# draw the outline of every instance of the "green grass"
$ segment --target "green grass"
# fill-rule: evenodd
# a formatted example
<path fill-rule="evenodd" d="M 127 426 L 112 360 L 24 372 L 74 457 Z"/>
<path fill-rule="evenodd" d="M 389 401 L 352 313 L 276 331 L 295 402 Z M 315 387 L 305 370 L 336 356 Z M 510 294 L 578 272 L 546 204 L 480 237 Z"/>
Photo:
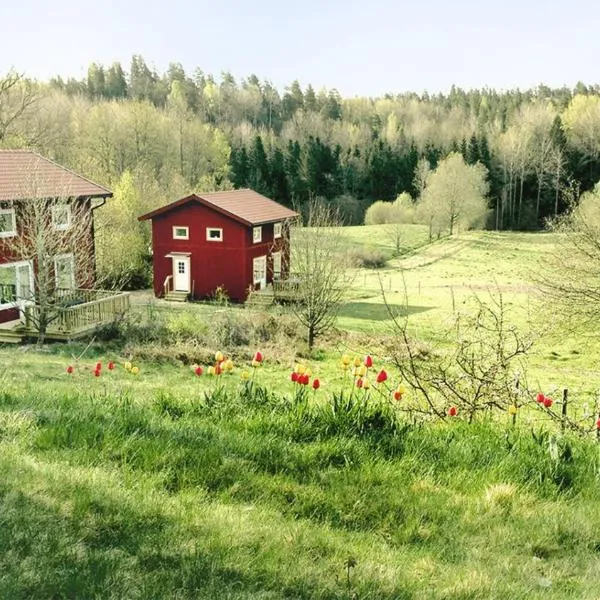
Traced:
<path fill-rule="evenodd" d="M 553 246 L 550 235 L 475 233 L 435 243 L 391 262 L 381 272 L 358 271 L 351 296 L 339 314 L 338 325 L 349 333 L 327 337 L 308 364 L 324 385 L 305 402 L 293 402 L 289 371 L 300 351 L 271 328 L 283 318 L 275 314 L 261 322 L 245 309 L 197 305 L 166 311 L 158 305 L 137 309 L 143 319 L 125 341 L 94 343 L 77 362 L 83 344 L 0 349 L 0 598 L 179 598 L 464 599 L 597 598 L 600 551 L 599 455 L 597 442 L 560 434 L 547 421 L 525 414 L 514 429 L 507 414 L 470 425 L 460 420 L 414 425 L 376 401 L 334 404 L 332 394 L 348 387 L 338 367 L 340 352 L 373 352 L 378 365 L 389 367 L 384 341 L 391 321 L 381 298 L 381 284 L 390 303 L 402 310 L 406 293 L 412 329 L 426 341 L 435 343 L 439 332 L 474 290 L 485 296 L 488 287 L 499 286 L 517 324 L 524 327 L 531 312 L 533 328 L 544 330 L 549 315 L 540 308 L 534 286 L 535 259 Z M 541 390 L 568 385 L 574 407 L 591 398 L 600 381 L 595 367 L 597 341 L 553 326 L 545 332 L 530 360 L 530 377 Z M 231 337 L 221 331 L 229 315 L 252 323 L 256 330 L 247 347 L 232 346 L 237 371 L 225 377 L 222 391 L 209 376 L 195 377 L 187 361 L 198 355 L 207 358 Z M 248 395 L 238 373 L 259 342 L 268 359 L 256 377 L 266 391 Z M 164 322 L 171 344 L 163 351 L 142 340 L 147 322 Z M 374 239 L 384 253 L 391 249 L 374 228 L 347 228 L 348 247 Z M 407 237 L 415 248 L 426 231 L 408 226 Z M 122 368 L 131 356 L 142 372 L 136 377 Z M 101 378 L 93 377 L 92 368 L 98 358 L 105 364 Z M 108 359 L 118 362 L 115 372 L 105 372 Z M 77 364 L 74 376 L 65 374 L 67 364 Z M 356 560 L 347 583 L 347 560 Z"/>
<path fill-rule="evenodd" d="M 552 461 L 546 437 L 537 442 L 530 434 L 491 423 L 471 426 L 458 422 L 420 427 L 404 425 L 394 431 L 376 425 L 359 435 L 348 425 L 336 428 L 328 413 L 297 408 L 277 395 L 254 401 L 235 392 L 237 380 L 229 379 L 230 394 L 206 399 L 197 387 L 213 385 L 171 368 L 146 365 L 137 378 L 121 370 L 97 379 L 85 373 L 73 380 L 59 372 L 63 357 L 31 356 L 26 380 L 12 380 L 14 363 L 0 398 L 0 568 L 0 597 L 228 598 L 349 598 L 355 592 L 359 598 L 596 598 L 595 572 L 600 564 L 600 513 L 597 489 L 598 452 L 595 444 L 565 437 L 576 460 Z M 347 590 L 344 565 L 349 556 L 357 561 Z"/>

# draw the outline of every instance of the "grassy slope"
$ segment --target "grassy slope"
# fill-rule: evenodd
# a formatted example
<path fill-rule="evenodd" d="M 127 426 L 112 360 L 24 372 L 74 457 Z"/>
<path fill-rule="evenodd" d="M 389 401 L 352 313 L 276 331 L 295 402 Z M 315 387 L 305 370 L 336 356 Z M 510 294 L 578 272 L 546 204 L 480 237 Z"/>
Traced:
<path fill-rule="evenodd" d="M 598 453 L 595 444 L 569 441 L 575 460 L 551 460 L 546 437 L 537 443 L 528 432 L 506 434 L 503 423 L 468 427 L 459 423 L 404 430 L 399 436 L 379 432 L 357 436 L 351 429 L 331 430 L 280 400 L 243 404 L 238 393 L 208 404 L 200 392 L 213 386 L 207 378 L 195 379 L 188 368 L 144 363 L 139 378 L 119 369 L 98 379 L 90 375 L 95 355 L 70 379 L 63 372 L 76 348 L 59 346 L 45 353 L 24 349 L 0 350 L 0 598 L 102 597 L 127 598 L 350 598 L 355 591 L 360 598 L 598 598 L 596 576 L 600 567 L 600 513 L 597 486 Z M 415 256 L 403 259 L 410 305 L 428 309 L 414 312 L 415 327 L 431 336 L 451 311 L 451 288 L 457 304 L 473 283 L 480 289 L 495 280 L 501 285 L 508 301 L 520 306 L 528 300 L 527 274 L 517 268 L 552 239 L 543 236 L 475 234 L 455 242 L 437 243 Z M 339 323 L 363 331 L 385 321 L 374 275 L 368 273 Z M 556 337 L 548 339 L 534 360 L 541 371 L 554 351 L 561 359 L 562 375 L 579 381 L 592 365 L 591 357 L 573 353 Z M 321 371 L 330 390 L 341 384 L 334 374 L 334 352 L 313 367 Z M 267 365 L 260 379 L 288 394 L 281 368 Z M 389 280 L 400 296 L 402 280 L 395 268 L 382 273 Z M 350 556 L 357 560 L 348 591 L 344 563 Z M 233 376 L 228 384 L 233 393 L 239 384 Z M 114 358 L 98 348 L 101 359 Z"/>

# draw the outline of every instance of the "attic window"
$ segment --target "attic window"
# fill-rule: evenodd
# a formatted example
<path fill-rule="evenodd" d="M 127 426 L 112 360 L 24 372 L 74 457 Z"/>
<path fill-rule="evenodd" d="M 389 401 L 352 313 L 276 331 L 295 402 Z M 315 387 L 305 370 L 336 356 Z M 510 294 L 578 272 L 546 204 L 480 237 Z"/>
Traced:
<path fill-rule="evenodd" d="M 189 238 L 189 227 L 185 226 L 174 226 L 173 229 L 173 239 L 186 240 L 190 239 Z"/>
<path fill-rule="evenodd" d="M 253 243 L 258 243 L 262 241 L 262 226 L 256 226 L 258 227 L 253 227 Z"/>
<path fill-rule="evenodd" d="M 223 241 L 223 232 L 222 228 L 207 228 L 206 231 L 206 237 L 207 241 Z"/>
<path fill-rule="evenodd" d="M 281 238 L 282 234 L 282 223 L 280 222 L 275 222 L 273 228 L 274 226 L 274 239 Z"/>
<path fill-rule="evenodd" d="M 16 235 L 15 213 L 15 209 L 4 209 L 0 208 L 0 238 L 11 237 Z"/>
<path fill-rule="evenodd" d="M 65 204 L 57 204 L 52 207 L 52 221 L 54 229 L 60 231 L 64 231 L 70 228 L 71 220 L 71 210 L 69 205 Z"/>

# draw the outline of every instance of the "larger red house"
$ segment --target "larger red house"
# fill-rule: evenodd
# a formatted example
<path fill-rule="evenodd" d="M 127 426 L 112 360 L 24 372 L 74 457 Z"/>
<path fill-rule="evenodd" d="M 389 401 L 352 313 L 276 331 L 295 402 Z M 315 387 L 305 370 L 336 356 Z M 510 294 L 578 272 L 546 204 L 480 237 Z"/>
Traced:
<path fill-rule="evenodd" d="M 213 296 L 218 288 L 224 290 L 231 300 L 245 301 L 249 289 L 262 289 L 274 280 L 286 278 L 289 261 L 289 220 L 298 217 L 297 213 L 250 189 L 237 190 L 191 195 L 139 217 L 139 220 L 151 220 L 155 296 L 204 298 Z"/>
<path fill-rule="evenodd" d="M 28 220 L 31 214 L 31 203 L 35 203 L 41 219 L 40 232 L 43 228 L 48 236 L 54 236 L 58 240 L 65 240 L 64 244 L 52 243 L 53 255 L 44 257 L 51 265 L 49 272 L 53 280 L 50 286 L 45 286 L 45 292 L 74 290 L 83 285 L 87 287 L 94 283 L 94 276 L 89 267 L 93 262 L 94 244 L 93 211 L 113 195 L 111 191 L 43 157 L 36 152 L 25 150 L 0 150 L 0 324 L 17 320 L 25 305 L 35 304 L 41 282 L 37 281 L 39 257 L 36 250 L 39 245 L 35 239 Z M 68 241 L 76 229 L 79 236 L 76 246 Z"/>

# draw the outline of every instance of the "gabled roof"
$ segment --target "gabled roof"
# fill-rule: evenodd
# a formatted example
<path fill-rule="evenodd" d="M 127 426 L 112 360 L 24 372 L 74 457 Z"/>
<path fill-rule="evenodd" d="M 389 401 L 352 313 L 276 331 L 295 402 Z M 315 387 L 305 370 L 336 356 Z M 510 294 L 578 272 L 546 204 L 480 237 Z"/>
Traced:
<path fill-rule="evenodd" d="M 197 202 L 246 225 L 256 225 L 280 221 L 299 216 L 296 212 L 250 189 L 235 190 L 197 194 L 193 194 L 141 216 L 137 219 L 142 220 L 151 219 L 172 210 L 189 202 Z"/>
<path fill-rule="evenodd" d="M 111 191 L 68 169 L 63 167 L 33 151 L 25 150 L 0 150 L 0 201 L 13 200 L 57 198 L 62 197 L 109 197 L 113 195 Z"/>

